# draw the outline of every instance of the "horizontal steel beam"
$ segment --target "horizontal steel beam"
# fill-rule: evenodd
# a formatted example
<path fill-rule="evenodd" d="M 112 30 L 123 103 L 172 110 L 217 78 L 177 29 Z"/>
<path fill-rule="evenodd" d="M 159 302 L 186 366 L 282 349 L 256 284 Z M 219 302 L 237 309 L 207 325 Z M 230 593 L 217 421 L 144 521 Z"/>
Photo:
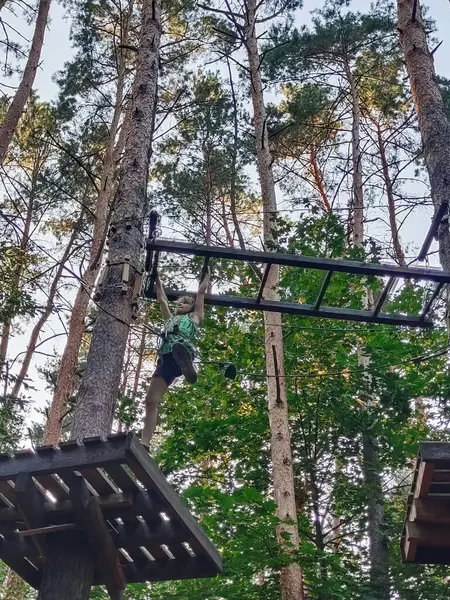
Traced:
<path fill-rule="evenodd" d="M 413 279 L 447 283 L 450 283 L 450 273 L 435 268 L 401 267 L 396 265 L 368 263 L 337 259 L 269 252 L 263 252 L 223 247 L 204 246 L 160 238 L 148 244 L 148 248 L 166 252 L 199 256 L 222 259 L 238 260 L 256 263 L 270 263 L 301 268 L 350 273 L 358 275 L 386 276 L 403 279 Z"/>
<path fill-rule="evenodd" d="M 261 299 L 259 302 L 253 298 L 211 294 L 205 296 L 205 303 L 212 305 L 230 307 L 249 310 L 257 310 L 331 319 L 384 324 L 390 325 L 428 328 L 433 326 L 432 322 L 424 320 L 419 316 L 412 316 L 383 313 L 374 315 L 373 311 L 348 309 L 322 306 L 319 310 L 312 305 L 278 301 L 273 301 Z M 166 290 L 166 294 L 169 300 L 175 300 L 180 297 L 195 293 L 183 291 Z M 154 293 L 146 297 L 153 298 L 157 297 Z"/>

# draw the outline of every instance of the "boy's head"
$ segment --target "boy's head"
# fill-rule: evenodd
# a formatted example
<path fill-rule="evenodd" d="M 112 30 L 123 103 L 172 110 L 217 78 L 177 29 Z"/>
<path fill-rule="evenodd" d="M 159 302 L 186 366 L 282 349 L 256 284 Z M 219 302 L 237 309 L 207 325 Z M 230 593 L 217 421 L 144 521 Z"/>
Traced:
<path fill-rule="evenodd" d="M 187 314 L 194 311 L 195 305 L 195 299 L 189 296 L 183 296 L 176 301 L 176 308 L 175 313 L 179 315 Z"/>

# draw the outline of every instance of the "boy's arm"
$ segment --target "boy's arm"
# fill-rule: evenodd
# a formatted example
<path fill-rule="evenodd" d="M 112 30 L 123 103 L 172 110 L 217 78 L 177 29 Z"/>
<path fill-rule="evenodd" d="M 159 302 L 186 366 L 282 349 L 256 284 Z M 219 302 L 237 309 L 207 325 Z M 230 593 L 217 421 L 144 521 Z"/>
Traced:
<path fill-rule="evenodd" d="M 208 268 L 203 279 L 202 280 L 199 285 L 195 303 L 195 307 L 191 318 L 199 325 L 203 322 L 204 318 L 204 296 L 209 284 L 210 278 L 210 272 Z"/>
<path fill-rule="evenodd" d="M 158 274 L 155 280 L 156 287 L 157 299 L 160 305 L 161 310 L 164 320 L 168 320 L 173 316 L 170 310 L 167 297 L 165 293 L 164 288 Z"/>

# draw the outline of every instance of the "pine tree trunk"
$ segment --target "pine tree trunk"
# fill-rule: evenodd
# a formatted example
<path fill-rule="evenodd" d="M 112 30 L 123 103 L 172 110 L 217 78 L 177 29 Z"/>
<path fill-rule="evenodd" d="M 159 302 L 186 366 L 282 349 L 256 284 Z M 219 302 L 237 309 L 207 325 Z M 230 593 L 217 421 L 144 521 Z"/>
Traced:
<path fill-rule="evenodd" d="M 33 38 L 29 55 L 20 84 L 10 105 L 0 128 L 0 165 L 3 164 L 9 146 L 32 89 L 36 73 L 38 67 L 46 29 L 51 0 L 40 0 Z"/>
<path fill-rule="evenodd" d="M 362 446 L 363 452 L 362 469 L 367 491 L 368 519 L 368 531 L 370 555 L 370 587 L 373 600 L 389 600 L 390 594 L 389 559 L 386 537 L 384 533 L 385 521 L 384 502 L 378 455 L 378 443 L 375 437 L 362 433 Z M 353 125 L 352 130 L 353 196 L 353 245 L 363 250 L 364 234 L 364 198 L 362 160 L 362 154 L 360 141 L 361 113 L 356 84 L 347 61 L 346 70 L 351 89 Z M 364 378 L 368 390 L 362 390 L 366 410 L 370 409 L 373 402 L 370 392 L 371 380 L 369 372 L 366 372 Z M 370 366 L 370 359 L 362 345 L 358 345 L 358 364 L 364 369 Z M 366 296 L 366 309 L 373 308 L 373 299 L 371 290 L 367 287 Z"/>
<path fill-rule="evenodd" d="M 136 75 L 133 87 L 133 111 L 126 143 L 121 177 L 118 189 L 117 200 L 111 225 L 109 243 L 109 266 L 104 288 L 104 292 L 99 304 L 99 312 L 93 331 L 86 368 L 79 393 L 71 437 L 77 439 L 88 436 L 104 435 L 110 432 L 129 330 L 132 317 L 132 304 L 135 299 L 133 291 L 135 274 L 140 269 L 147 182 L 154 117 L 158 70 L 158 60 L 161 24 L 161 6 L 159 0 L 146 0 L 143 5 L 141 40 Z M 123 267 L 128 256 L 130 277 L 127 288 L 122 293 Z"/>
<path fill-rule="evenodd" d="M 320 196 L 324 206 L 325 210 L 330 213 L 332 212 L 332 208 L 327 196 L 323 183 L 323 176 L 317 161 L 317 155 L 315 149 L 311 147 L 310 156 L 310 162 L 311 172 L 315 186 Z"/>
<path fill-rule="evenodd" d="M 239 221 L 237 216 L 236 197 L 237 161 L 238 152 L 239 134 L 238 112 L 237 101 L 231 68 L 229 59 L 227 56 L 227 63 L 233 108 L 233 143 L 231 157 L 231 170 L 230 193 L 230 209 L 235 232 L 238 238 L 240 247 L 245 250 L 246 246 L 242 233 Z"/>
<path fill-rule="evenodd" d="M 28 202 L 26 210 L 25 221 L 20 244 L 20 250 L 21 254 L 18 266 L 13 283 L 13 289 L 18 290 L 21 282 L 25 256 L 28 248 L 34 207 L 34 188 L 36 184 L 36 177 L 34 173 L 32 178 L 29 202 Z M 11 331 L 12 319 L 10 317 L 3 323 L 0 338 L 0 374 L 3 369 L 7 358 L 9 342 Z"/>
<path fill-rule="evenodd" d="M 405 256 L 401 245 L 397 222 L 395 206 L 395 200 L 393 190 L 393 186 L 389 171 L 389 167 L 387 159 L 385 145 L 380 125 L 378 122 L 373 121 L 376 128 L 381 161 L 384 181 L 388 200 L 388 210 L 391 232 L 391 236 L 396 260 L 400 266 L 407 267 Z"/>
<path fill-rule="evenodd" d="M 50 409 L 44 437 L 45 444 L 57 444 L 60 437 L 68 400 L 74 390 L 79 351 L 83 338 L 85 327 L 85 320 L 91 294 L 94 288 L 101 264 L 101 259 L 109 217 L 109 211 L 114 193 L 114 185 L 116 164 L 125 144 L 125 134 L 126 122 L 122 123 L 122 130 L 116 144 L 116 137 L 123 108 L 124 83 L 125 79 L 125 49 L 122 49 L 118 63 L 118 75 L 115 106 L 109 133 L 109 137 L 104 159 L 99 192 L 95 212 L 95 218 L 88 265 L 83 274 L 83 281 L 78 290 L 72 309 L 69 324 L 67 341 L 62 356 L 56 385 Z M 122 37 L 127 38 L 129 18 L 124 25 L 125 33 Z M 132 10 L 130 5 L 129 14 Z"/>
<path fill-rule="evenodd" d="M 120 377 L 132 315 L 134 296 L 133 290 L 136 271 L 140 269 L 148 174 L 156 101 L 161 25 L 161 0 L 144 0 L 142 7 L 141 31 L 135 79 L 133 86 L 133 110 L 126 142 L 122 170 L 112 222 L 109 249 L 110 265 L 105 283 L 104 293 L 100 301 L 99 314 L 94 327 L 85 371 L 75 411 L 72 438 L 78 439 L 110 433 L 120 381 Z M 93 580 L 93 560 L 85 547 L 68 544 L 58 552 L 56 541 L 51 548 L 54 553 L 47 558 L 38 600 L 87 600 Z M 130 266 L 128 286 L 123 290 L 123 264 L 128 257 Z"/>
<path fill-rule="evenodd" d="M 272 474 L 275 500 L 277 507 L 277 516 L 283 521 L 288 521 L 292 523 L 280 525 L 277 532 L 279 541 L 288 552 L 298 550 L 299 543 L 290 435 L 288 416 L 288 406 L 284 365 L 282 318 L 280 313 L 266 312 L 264 316 L 269 419 L 271 439 Z M 277 205 L 272 168 L 272 158 L 270 153 L 260 68 L 260 60 L 256 30 L 256 0 L 248 0 L 246 7 L 246 22 L 244 26 L 244 38 L 249 63 L 251 92 L 256 141 L 257 165 L 261 188 L 263 211 L 263 231 L 264 243 L 269 247 L 273 237 L 273 227 L 276 216 Z M 303 600 L 303 586 L 301 569 L 297 563 L 292 564 L 280 570 L 282 600 Z M 278 265 L 272 265 L 267 280 L 265 298 L 272 300 L 279 299 L 278 289 L 280 274 Z M 289 535 L 289 547 L 282 541 L 285 534 Z"/>
<path fill-rule="evenodd" d="M 352 224 L 352 234 L 354 246 L 362 247 L 364 238 L 364 208 L 363 185 L 363 171 L 361 145 L 360 137 L 361 119 L 361 113 L 356 82 L 347 58 L 343 61 L 346 74 L 350 87 L 350 92 L 352 108 L 352 155 L 353 177 L 351 204 L 351 212 L 350 221 Z"/>
<path fill-rule="evenodd" d="M 22 386 L 25 379 L 42 329 L 51 314 L 54 307 L 54 300 L 61 277 L 64 271 L 65 265 L 70 256 L 75 241 L 81 225 L 81 217 L 75 225 L 71 236 L 60 261 L 48 293 L 47 300 L 44 310 L 32 330 L 24 357 L 18 375 L 11 392 L 11 396 L 18 398 Z"/>
<path fill-rule="evenodd" d="M 376 600 L 390 600 L 389 560 L 387 539 L 384 531 L 385 525 L 385 519 L 384 502 L 380 472 L 378 442 L 376 438 L 368 434 L 363 434 L 363 467 L 364 479 L 368 494 L 368 532 L 370 544 L 370 580 L 372 597 Z"/>
<path fill-rule="evenodd" d="M 450 123 L 446 115 L 443 100 L 437 83 L 433 56 L 428 47 L 426 29 L 421 13 L 420 0 L 416 2 L 415 20 L 413 20 L 413 6 L 416 0 L 397 0 L 398 26 L 400 41 L 404 56 L 412 94 L 417 114 L 423 145 L 425 162 L 427 167 L 431 188 L 431 195 L 436 211 L 444 202 L 449 202 L 450 194 Z M 439 230 L 438 234 L 441 264 L 445 270 L 450 270 L 450 243 L 449 224 L 446 218 Z"/>

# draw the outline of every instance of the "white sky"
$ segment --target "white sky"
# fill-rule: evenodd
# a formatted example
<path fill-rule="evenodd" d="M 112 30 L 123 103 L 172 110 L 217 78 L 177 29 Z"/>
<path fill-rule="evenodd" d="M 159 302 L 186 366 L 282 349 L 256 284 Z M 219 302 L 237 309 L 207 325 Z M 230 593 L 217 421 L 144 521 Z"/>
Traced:
<path fill-rule="evenodd" d="M 57 93 L 57 86 L 52 80 L 55 73 L 62 68 L 65 62 L 70 60 L 72 53 L 71 44 L 69 39 L 70 23 L 64 16 L 66 12 L 62 5 L 54 1 L 50 9 L 51 20 L 49 28 L 46 34 L 41 63 L 35 82 L 35 86 L 42 100 L 49 101 L 55 98 Z M 430 10 L 431 15 L 438 24 L 439 30 L 437 37 L 442 36 L 443 43 L 435 55 L 437 73 L 450 78 L 450 33 L 444 25 L 450 23 L 450 2 L 446 0 L 434 0 Z M 411 218 L 406 227 L 401 231 L 404 241 L 417 247 L 421 245 L 430 222 L 431 215 L 426 217 L 422 211 Z M 39 380 L 35 368 L 37 364 L 46 362 L 44 357 L 36 357 L 33 368 L 29 370 L 34 384 L 39 390 L 31 395 L 41 406 L 46 395 L 44 382 Z M 297 25 L 306 24 L 310 21 L 310 11 L 323 4 L 322 0 L 304 0 L 304 9 L 298 13 Z M 11 351 L 13 355 L 23 350 L 28 336 L 26 331 L 25 335 L 21 335 L 12 340 Z M 370 5 L 370 0 L 354 0 L 351 8 L 366 11 Z M 51 342 L 51 347 L 45 348 L 45 352 L 50 352 L 54 349 L 61 352 L 64 338 L 60 338 L 59 342 Z M 24 23 L 16 22 L 14 24 L 18 30 L 30 36 L 30 28 Z M 50 322 L 47 331 L 51 330 Z"/>

